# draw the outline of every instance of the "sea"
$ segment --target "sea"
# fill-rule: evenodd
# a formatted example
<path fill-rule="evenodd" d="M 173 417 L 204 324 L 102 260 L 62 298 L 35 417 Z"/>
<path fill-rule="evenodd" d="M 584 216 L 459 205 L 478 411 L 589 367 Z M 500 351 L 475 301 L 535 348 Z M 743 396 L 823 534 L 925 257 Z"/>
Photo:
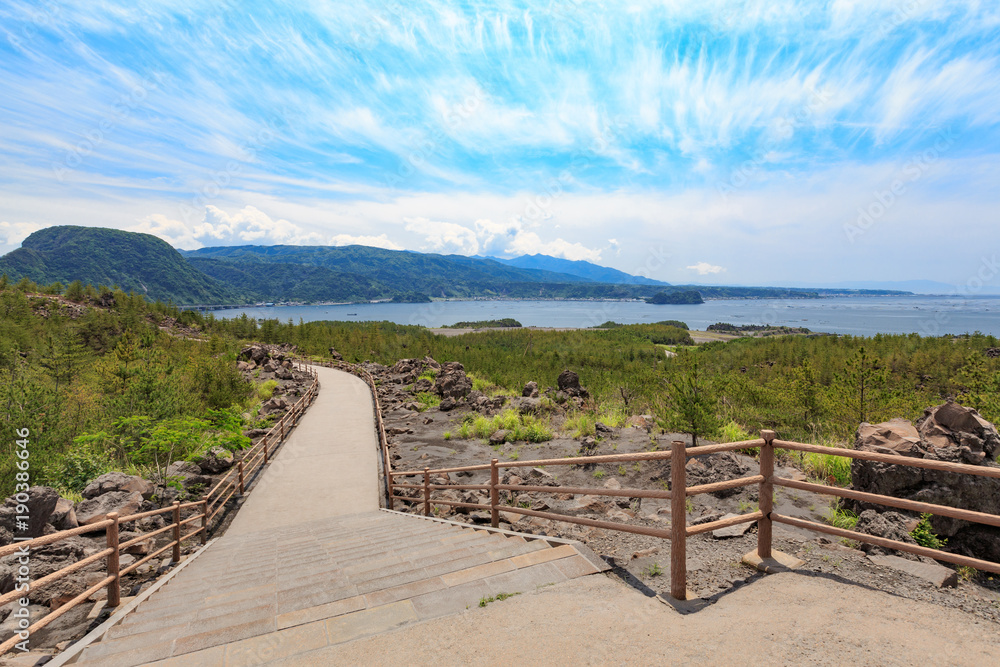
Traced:
<path fill-rule="evenodd" d="M 816 332 L 871 336 L 880 333 L 932 336 L 979 332 L 1000 337 L 1000 295 L 950 296 L 916 296 L 832 297 L 813 299 L 736 299 L 710 300 L 698 305 L 653 305 L 638 301 L 544 300 L 493 300 L 441 301 L 419 304 L 377 303 L 334 305 L 279 305 L 267 307 L 244 307 L 212 311 L 217 318 L 239 317 L 244 313 L 250 318 L 301 321 L 387 321 L 435 328 L 460 322 L 512 318 L 527 326 L 565 328 L 585 328 L 599 325 L 609 320 L 625 324 L 678 320 L 685 322 L 693 330 L 704 330 L 713 323 L 747 324 L 804 327 Z"/>

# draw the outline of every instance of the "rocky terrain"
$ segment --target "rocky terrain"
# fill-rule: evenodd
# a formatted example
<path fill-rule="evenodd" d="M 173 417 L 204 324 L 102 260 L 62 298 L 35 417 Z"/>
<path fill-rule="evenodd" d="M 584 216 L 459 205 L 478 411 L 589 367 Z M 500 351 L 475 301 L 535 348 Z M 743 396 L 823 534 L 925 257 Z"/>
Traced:
<path fill-rule="evenodd" d="M 234 453 L 222 448 L 213 448 L 197 461 L 176 461 L 165 469 L 166 484 L 121 472 L 109 472 L 91 480 L 82 493 L 83 499 L 77 502 L 63 497 L 52 487 L 37 486 L 28 490 L 28 529 L 17 529 L 18 502 L 14 496 L 6 499 L 0 507 L 0 547 L 9 544 L 16 538 L 33 538 L 102 521 L 107 513 L 116 512 L 123 516 L 157 509 L 179 501 L 199 500 L 235 465 Z M 244 422 L 261 425 L 276 422 L 288 411 L 313 381 L 308 373 L 292 370 L 292 346 L 252 345 L 241 351 L 238 366 L 247 378 L 257 382 L 276 382 L 271 398 L 262 404 L 256 415 L 244 414 Z M 99 529 L 37 549 L 31 552 L 31 576 L 34 581 L 106 548 L 105 530 Z M 107 592 L 102 589 L 90 596 L 90 603 L 80 605 L 31 637 L 33 648 L 61 646 L 104 621 L 110 612 L 102 608 Z M 37 620 L 105 578 L 106 565 L 102 559 L 47 586 L 31 590 L 31 617 Z M 122 579 L 122 597 L 135 596 L 153 584 L 156 578 L 173 565 L 168 551 L 161 558 L 150 561 Z M 129 547 L 119 558 L 123 569 L 172 540 L 169 531 Z M 120 525 L 121 543 L 165 526 L 168 514 L 149 517 Z M 0 559 L 0 595 L 13 590 L 19 564 L 16 555 Z M 17 601 L 0 608 L 0 637 L 8 638 L 14 631 L 17 621 L 10 616 Z M 262 427 L 244 431 L 254 445 L 269 430 Z M 188 553 L 199 545 L 196 538 L 182 544 L 182 553 Z M 198 513 L 198 508 L 182 511 L 182 519 Z M 224 527 L 225 519 L 214 530 Z"/>
<path fill-rule="evenodd" d="M 494 458 L 510 461 L 664 450 L 684 435 L 659 432 L 652 415 L 638 415 L 617 426 L 595 422 L 592 434 L 575 433 L 579 411 L 596 408 L 574 372 L 564 372 L 547 388 L 530 381 L 519 396 L 503 395 L 497 387 L 487 393 L 473 390 L 474 382 L 459 364 L 425 359 L 405 359 L 390 367 L 366 363 L 365 368 L 376 377 L 395 470 L 415 470 L 483 464 Z M 929 579 L 871 560 L 886 556 L 885 551 L 825 537 L 792 527 L 775 525 L 775 548 L 805 560 L 803 572 L 959 608 L 1000 623 L 1000 577 L 945 568 L 930 560 L 902 554 L 892 554 L 927 566 Z M 582 540 L 614 565 L 619 575 L 650 594 L 668 591 L 669 544 L 659 539 L 501 512 L 501 528 Z M 756 549 L 755 525 L 744 525 L 688 538 L 688 588 L 710 601 L 762 575 L 740 563 L 743 555 Z M 886 465 L 908 471 L 909 486 L 899 486 L 874 463 L 855 461 L 855 488 L 996 513 L 997 494 L 986 478 L 943 479 L 943 473 L 916 470 Z M 668 489 L 669 461 L 513 468 L 503 472 L 503 483 L 596 488 Z M 669 500 L 553 493 L 503 494 L 501 502 L 535 510 L 666 529 L 670 519 Z M 983 420 L 953 417 L 955 405 L 933 407 L 916 428 L 931 447 L 919 450 L 928 457 L 993 465 L 995 429 Z M 463 423 L 507 411 L 540 417 L 552 425 L 553 438 L 543 442 L 512 441 L 509 432 L 497 431 L 485 437 L 459 438 Z M 689 498 L 687 523 L 701 523 L 758 509 L 756 486 Z M 692 458 L 687 465 L 689 485 L 715 482 L 756 473 L 756 458 L 738 452 Z M 1000 543 L 989 528 L 935 519 L 931 523 L 955 550 L 998 561 L 992 550 Z M 780 514 L 828 524 L 838 503 L 830 497 L 778 487 L 773 505 Z M 910 533 L 920 518 L 913 514 L 861 507 L 856 530 L 912 542 Z M 471 523 L 489 523 L 488 511 L 435 506 L 436 516 Z M 488 470 L 432 476 L 433 484 L 450 485 L 487 484 Z M 435 492 L 434 499 L 489 505 L 488 492 L 455 489 Z M 422 513 L 422 491 L 399 489 L 397 493 L 415 498 L 414 502 L 396 501 L 397 509 Z M 779 454 L 777 475 L 804 481 L 807 476 Z M 868 433 L 883 426 L 861 425 L 857 448 L 872 448 Z M 960 490 L 949 496 L 947 482 Z M 863 480 L 881 480 L 883 487 Z"/>

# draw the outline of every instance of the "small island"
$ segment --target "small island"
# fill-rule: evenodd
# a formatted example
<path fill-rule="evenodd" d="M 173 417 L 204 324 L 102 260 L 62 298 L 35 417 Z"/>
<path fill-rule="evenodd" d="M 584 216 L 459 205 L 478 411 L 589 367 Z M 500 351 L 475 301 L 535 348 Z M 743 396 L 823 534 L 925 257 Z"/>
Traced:
<path fill-rule="evenodd" d="M 660 292 L 646 299 L 646 303 L 657 305 L 680 305 L 701 304 L 705 303 L 699 291 L 692 290 L 681 291 L 668 293 L 666 292 Z"/>
<path fill-rule="evenodd" d="M 501 328 L 519 328 L 523 326 L 520 322 L 512 318 L 504 318 L 500 319 L 475 321 L 461 321 L 451 325 L 446 325 L 441 328 L 464 329 Z"/>

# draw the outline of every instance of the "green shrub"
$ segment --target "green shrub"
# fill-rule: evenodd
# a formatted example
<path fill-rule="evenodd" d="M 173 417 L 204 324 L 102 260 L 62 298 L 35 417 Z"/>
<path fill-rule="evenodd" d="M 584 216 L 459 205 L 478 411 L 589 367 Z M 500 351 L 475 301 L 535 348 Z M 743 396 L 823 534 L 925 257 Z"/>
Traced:
<path fill-rule="evenodd" d="M 929 512 L 921 515 L 920 521 L 910 534 L 919 545 L 933 549 L 942 549 L 946 544 L 948 539 L 940 537 L 933 532 L 930 521 L 932 515 Z"/>
<path fill-rule="evenodd" d="M 754 435 L 745 430 L 739 424 L 731 420 L 722 426 L 720 430 L 721 442 L 726 443 L 745 441 L 755 439 Z"/>

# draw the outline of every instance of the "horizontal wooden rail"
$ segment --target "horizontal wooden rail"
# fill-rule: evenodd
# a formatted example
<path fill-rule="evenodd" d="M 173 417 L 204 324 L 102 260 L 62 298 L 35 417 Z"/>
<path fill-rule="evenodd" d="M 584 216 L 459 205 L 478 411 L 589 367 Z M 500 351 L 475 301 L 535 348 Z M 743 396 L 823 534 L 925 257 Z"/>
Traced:
<path fill-rule="evenodd" d="M 712 531 L 733 526 L 757 521 L 765 516 L 760 510 L 754 512 L 738 516 L 686 527 L 686 535 L 690 536 Z"/>
<path fill-rule="evenodd" d="M 500 461 L 498 465 L 501 468 L 538 467 L 614 463 L 637 462 L 663 460 L 671 459 L 671 452 L 665 451 L 663 452 L 644 452 L 629 454 L 621 454 L 586 456 L 555 459 L 519 461 Z"/>
<path fill-rule="evenodd" d="M 97 522 L 76 528 L 47 535 L 31 539 L 13 543 L 0 548 L 0 557 L 16 553 L 24 549 L 34 549 L 58 542 L 68 537 L 106 529 L 112 523 L 109 519 Z"/>
<path fill-rule="evenodd" d="M 125 542 L 119 544 L 119 552 L 132 546 L 148 540 L 155 536 L 171 530 L 173 527 L 173 523 L 169 523 L 163 527 L 151 532 L 142 534 Z"/>
<path fill-rule="evenodd" d="M 158 509 L 136 514 L 124 516 L 119 518 L 119 524 L 127 523 L 156 515 L 169 513 L 173 511 L 173 505 L 169 505 Z M 199 502 L 190 502 L 179 505 L 179 509 L 182 510 L 200 506 L 202 502 L 198 501 Z"/>
<path fill-rule="evenodd" d="M 922 468 L 948 472 L 952 472 L 1000 479 L 1000 467 L 980 466 L 917 458 L 899 455 L 891 455 L 874 452 L 821 446 L 785 441 L 775 439 L 773 445 L 777 448 L 873 461 L 905 466 Z"/>
<path fill-rule="evenodd" d="M 115 581 L 116 577 L 111 575 L 62 605 L 57 609 L 51 612 L 29 627 L 28 630 L 29 636 L 44 628 L 75 607 L 86 600 L 93 594 L 102 588 Z M 21 641 L 19 634 L 15 634 L 0 645 L 0 655 L 4 654 Z"/>
<path fill-rule="evenodd" d="M 181 536 L 180 541 L 183 542 L 197 535 L 202 532 L 203 528 L 199 527 Z"/>
<path fill-rule="evenodd" d="M 573 516 L 544 512 L 509 506 L 501 506 L 498 511 L 514 513 L 562 522 L 584 525 L 599 528 L 669 539 L 671 535 L 669 530 L 657 529 L 641 526 L 636 526 Z"/>
<path fill-rule="evenodd" d="M 758 448 L 765 444 L 765 440 L 761 439 L 753 439 L 755 440 L 741 441 L 730 443 L 724 443 L 685 448 L 685 454 L 688 458 L 730 451 Z"/>
<path fill-rule="evenodd" d="M 579 487 L 558 487 L 500 484 L 496 488 L 503 490 L 560 494 L 567 494 L 591 496 L 604 496 L 646 498 L 669 499 L 671 496 L 670 491 L 662 490 L 648 490 L 627 488 L 623 489 L 614 489 Z"/>
<path fill-rule="evenodd" d="M 868 543 L 913 554 L 951 563 L 962 566 L 972 567 L 978 570 L 1000 574 L 1000 564 L 889 539 L 874 536 L 854 531 L 834 527 L 809 521 L 772 513 L 771 520 L 780 523 L 861 542 Z"/>
<path fill-rule="evenodd" d="M 30 586 L 32 591 L 43 588 L 48 584 L 58 580 L 101 559 L 106 558 L 114 550 L 109 548 L 103 550 L 39 579 L 30 581 Z M 0 607 L 20 597 L 25 597 L 26 593 L 16 589 L 0 596 Z"/>
<path fill-rule="evenodd" d="M 123 577 L 142 566 L 142 565 L 155 558 L 167 550 L 172 548 L 178 542 L 174 541 L 171 541 L 152 553 L 126 567 L 121 569 L 119 576 Z"/>
<path fill-rule="evenodd" d="M 991 514 L 928 503 L 834 487 L 782 478 L 774 478 L 774 485 L 821 494 L 832 495 L 845 498 L 919 512 L 926 513 L 983 524 L 1000 527 L 1000 516 Z"/>
<path fill-rule="evenodd" d="M 201 513 L 190 517 L 181 521 L 180 521 L 178 525 L 183 526 L 188 524 L 194 521 L 200 520 L 202 517 Z"/>
<path fill-rule="evenodd" d="M 491 506 L 482 504 L 468 503 L 455 501 L 437 500 L 430 500 L 430 505 L 444 505 L 454 507 L 473 509 L 482 509 L 487 511 L 491 510 Z"/>
<path fill-rule="evenodd" d="M 490 464 L 479 464 L 477 465 L 439 469 L 430 471 L 430 474 L 442 474 L 456 472 L 461 472 L 483 470 L 490 470 Z M 393 477 L 424 475 L 424 470 L 416 471 L 393 471 L 389 473 Z"/>
<path fill-rule="evenodd" d="M 752 476 L 719 482 L 688 487 L 684 490 L 686 495 L 691 496 L 745 487 L 764 482 L 765 478 L 761 475 Z"/>
<path fill-rule="evenodd" d="M 429 487 L 433 490 L 488 490 L 492 487 L 488 485 L 432 485 Z M 423 488 L 415 485 L 395 485 L 404 488 L 412 488 L 410 487 Z"/>

